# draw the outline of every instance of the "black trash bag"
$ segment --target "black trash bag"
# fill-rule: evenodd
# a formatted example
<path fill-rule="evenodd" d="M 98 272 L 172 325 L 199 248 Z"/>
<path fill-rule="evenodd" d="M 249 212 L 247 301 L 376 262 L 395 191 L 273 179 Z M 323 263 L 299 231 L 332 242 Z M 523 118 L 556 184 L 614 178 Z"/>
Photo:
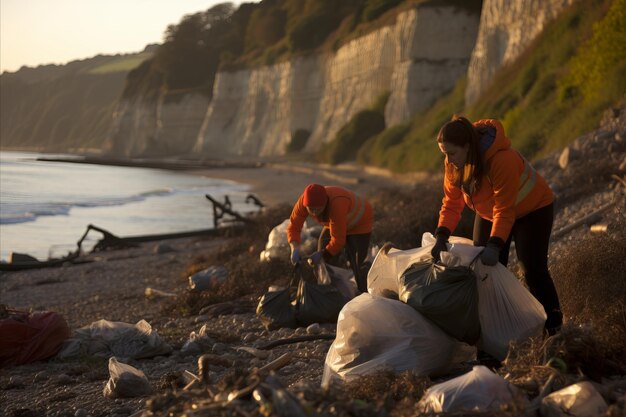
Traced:
<path fill-rule="evenodd" d="M 413 264 L 403 273 L 400 279 L 400 300 L 411 306 L 456 339 L 474 345 L 480 337 L 480 324 L 478 312 L 478 300 L 477 279 L 472 269 L 463 266 L 451 267 L 427 261 Z"/>
<path fill-rule="evenodd" d="M 276 291 L 272 291 L 268 292 L 262 296 L 256 309 L 256 313 L 263 325 L 268 330 L 273 330 L 285 327 L 290 328 L 296 328 L 297 326 L 295 307 L 292 303 L 295 293 L 295 288 L 290 287 Z"/>
<path fill-rule="evenodd" d="M 307 326 L 314 323 L 336 323 L 338 318 L 339 313 L 347 301 L 334 285 L 326 285 L 308 282 L 304 280 L 301 280 L 298 287 L 296 306 L 296 318 L 299 325 L 303 326 Z"/>

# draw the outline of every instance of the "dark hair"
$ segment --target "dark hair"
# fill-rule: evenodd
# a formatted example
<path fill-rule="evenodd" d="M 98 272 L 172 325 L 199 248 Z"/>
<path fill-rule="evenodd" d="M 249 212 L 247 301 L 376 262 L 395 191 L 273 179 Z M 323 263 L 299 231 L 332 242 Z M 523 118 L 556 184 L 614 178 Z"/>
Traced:
<path fill-rule="evenodd" d="M 454 115 L 451 120 L 442 126 L 437 136 L 437 141 L 440 143 L 446 142 L 461 147 L 469 144 L 468 154 L 466 162 L 462 172 L 458 172 L 453 165 L 447 163 L 446 170 L 453 182 L 461 186 L 466 187 L 466 191 L 470 194 L 473 192 L 472 188 L 477 189 L 480 187 L 480 182 L 484 167 L 483 161 L 479 151 L 479 134 L 471 122 L 464 117 L 458 115 Z"/>

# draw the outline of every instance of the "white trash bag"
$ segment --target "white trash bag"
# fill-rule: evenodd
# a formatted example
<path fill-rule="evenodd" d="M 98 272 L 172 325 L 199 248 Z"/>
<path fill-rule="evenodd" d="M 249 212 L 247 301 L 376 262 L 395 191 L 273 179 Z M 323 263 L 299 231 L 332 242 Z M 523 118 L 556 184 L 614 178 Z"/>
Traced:
<path fill-rule="evenodd" d="M 608 408 L 606 401 L 595 388 L 592 383 L 586 381 L 570 385 L 547 396 L 542 400 L 540 408 L 540 414 L 544 417 L 593 417 L 605 414 Z"/>
<path fill-rule="evenodd" d="M 103 391 L 104 397 L 115 398 L 129 398 L 147 395 L 151 393 L 152 389 L 148 380 L 143 372 L 127 364 L 119 362 L 115 357 L 110 357 L 108 366 L 110 377 Z"/>
<path fill-rule="evenodd" d="M 290 223 L 290 218 L 286 219 L 280 224 L 273 228 L 268 237 L 265 249 L 260 254 L 260 261 L 269 261 L 273 259 L 278 259 L 289 260 L 290 248 L 287 234 L 287 230 Z M 316 231 L 315 227 L 308 228 L 303 227 L 301 234 L 301 249 L 305 252 L 310 252 L 311 250 L 317 242 L 312 236 L 312 232 Z"/>
<path fill-rule="evenodd" d="M 368 290 L 370 294 L 397 299 L 399 291 L 399 279 L 405 270 L 414 263 L 428 260 L 432 258 L 431 253 L 433 247 L 436 241 L 435 237 L 430 233 L 424 233 L 422 237 L 421 247 L 405 250 L 401 250 L 394 248 L 389 249 L 387 253 L 384 247 L 379 250 L 369 271 L 367 280 Z M 461 237 L 451 236 L 449 240 L 451 244 L 460 243 L 471 244 L 471 240 Z"/>
<path fill-rule="evenodd" d="M 494 266 L 485 266 L 479 259 L 471 265 L 478 279 L 479 315 L 481 326 L 481 337 L 477 346 L 499 360 L 503 360 L 507 355 L 510 341 L 522 341 L 534 336 L 541 335 L 545 324 L 546 314 L 542 305 L 504 265 L 498 263 Z M 450 254 L 459 257 L 462 263 L 470 263 L 484 248 L 461 244 L 453 244 L 450 250 Z"/>
<path fill-rule="evenodd" d="M 434 385 L 427 390 L 417 406 L 418 412 L 423 413 L 459 412 L 464 411 L 498 411 L 502 405 L 509 403 L 518 398 L 523 401 L 523 394 L 513 385 L 484 366 L 476 365 L 470 372 L 442 383 Z"/>
<path fill-rule="evenodd" d="M 473 359 L 476 350 L 456 341 L 409 306 L 399 301 L 363 293 L 346 304 L 340 312 L 337 327 L 337 335 L 326 357 L 322 385 L 327 387 L 331 379 L 350 380 L 359 376 L 383 370 L 398 372 L 413 370 L 422 375 L 444 374 L 451 368 L 453 360 L 461 361 Z"/>

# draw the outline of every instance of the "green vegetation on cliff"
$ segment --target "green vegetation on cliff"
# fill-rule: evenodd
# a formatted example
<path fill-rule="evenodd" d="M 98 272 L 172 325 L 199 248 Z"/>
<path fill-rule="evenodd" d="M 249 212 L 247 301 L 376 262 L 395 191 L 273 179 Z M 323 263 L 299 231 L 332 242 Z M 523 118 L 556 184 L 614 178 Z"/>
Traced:
<path fill-rule="evenodd" d="M 153 97 L 160 90 L 167 91 L 178 90 L 197 91 L 210 95 L 217 70 L 226 71 L 272 64 L 276 62 L 288 60 L 298 55 L 337 48 L 340 44 L 375 27 L 377 18 L 391 12 L 400 5 L 419 2 L 415 0 L 264 0 L 258 3 L 243 3 L 236 10 L 232 3 L 221 3 L 203 12 L 187 15 L 177 24 L 167 27 L 164 44 L 156 51 L 154 59 L 130 74 L 124 93 L 125 97 Z"/>
<path fill-rule="evenodd" d="M 93 58 L 71 62 L 65 65 L 49 65 L 32 68 L 25 67 L 14 73 L 5 72 L 0 77 L 0 135 L 2 148 L 37 149 L 60 152 L 85 148 L 102 149 L 111 127 L 112 115 L 116 104 L 123 90 L 127 73 L 132 66 L 151 56 L 151 52 L 145 51 L 143 53 L 111 56 L 97 56 Z"/>
<path fill-rule="evenodd" d="M 471 119 L 496 118 L 502 121 L 514 147 L 532 159 L 566 144 L 596 127 L 603 111 L 623 99 L 626 92 L 626 18 L 626 0 L 582 0 L 577 2 L 546 27 L 544 31 L 518 59 L 498 72 L 488 90 L 472 105 L 466 107 L 463 97 L 466 81 L 461 82 L 450 94 L 442 98 L 429 111 L 417 115 L 407 124 L 390 128 L 372 138 L 358 151 L 358 162 L 381 166 L 399 172 L 440 169 L 441 156 L 434 142 L 439 127 L 455 113 L 462 113 Z"/>

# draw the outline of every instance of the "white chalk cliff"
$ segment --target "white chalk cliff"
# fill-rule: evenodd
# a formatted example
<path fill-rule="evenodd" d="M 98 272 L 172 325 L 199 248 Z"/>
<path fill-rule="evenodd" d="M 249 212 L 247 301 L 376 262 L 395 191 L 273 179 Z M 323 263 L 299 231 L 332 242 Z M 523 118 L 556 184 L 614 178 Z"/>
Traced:
<path fill-rule="evenodd" d="M 478 37 L 472 55 L 468 73 L 468 83 L 465 95 L 466 104 L 470 104 L 476 101 L 489 85 L 492 78 L 499 68 L 514 61 L 542 31 L 548 22 L 556 18 L 563 9 L 572 4 L 575 0 L 483 0 Z"/>
<path fill-rule="evenodd" d="M 283 154 L 293 132 L 303 128 L 311 133 L 305 149 L 314 150 L 333 139 L 338 130 L 356 113 L 368 107 L 383 93 L 391 93 L 385 113 L 388 126 L 404 121 L 417 111 L 424 110 L 443 94 L 452 89 L 458 78 L 465 74 L 478 29 L 479 15 L 457 7 L 419 6 L 398 15 L 394 25 L 384 27 L 347 43 L 331 54 L 315 55 L 257 69 L 218 74 L 215 81 L 212 99 L 195 148 L 198 152 L 265 156 Z"/>
<path fill-rule="evenodd" d="M 311 132 L 305 150 L 314 151 L 333 139 L 338 131 L 356 113 L 369 107 L 381 94 L 390 93 L 385 110 L 385 123 L 390 126 L 409 120 L 417 112 L 427 109 L 437 99 L 452 89 L 459 78 L 467 74 L 466 102 L 471 103 L 486 89 L 497 70 L 516 59 L 541 32 L 547 23 L 575 0 L 484 0 L 481 14 L 444 2 L 436 6 L 431 2 L 400 13 L 394 23 L 346 43 L 333 53 L 315 54 L 270 66 L 231 72 L 219 72 L 215 79 L 212 99 L 196 93 L 183 94 L 176 100 L 162 98 L 156 101 L 121 100 L 117 108 L 110 141 L 113 154 L 124 156 L 173 155 L 192 152 L 209 157 L 228 154 L 259 156 L 283 155 L 296 129 Z"/>

